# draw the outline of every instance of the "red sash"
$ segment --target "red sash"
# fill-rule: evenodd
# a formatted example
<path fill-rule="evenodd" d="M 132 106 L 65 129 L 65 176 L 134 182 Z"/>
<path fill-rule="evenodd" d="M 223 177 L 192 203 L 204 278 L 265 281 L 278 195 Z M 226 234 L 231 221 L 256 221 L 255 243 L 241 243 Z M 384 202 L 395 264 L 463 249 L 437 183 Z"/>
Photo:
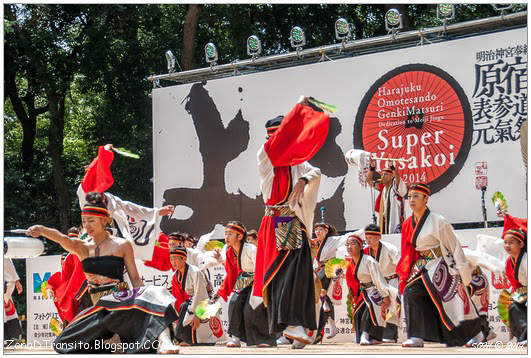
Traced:
<path fill-rule="evenodd" d="M 181 277 L 181 271 L 176 271 L 172 279 L 172 295 L 176 298 L 175 307 L 176 311 L 179 312 L 180 308 L 183 303 L 189 299 L 188 295 L 185 291 L 182 286 L 185 281 L 185 277 L 187 273 L 187 267 L 184 272 L 183 277 Z"/>
<path fill-rule="evenodd" d="M 401 257 L 396 267 L 395 271 L 398 275 L 400 279 L 400 294 L 404 291 L 410 271 L 414 263 L 418 260 L 419 256 L 418 252 L 415 249 L 415 244 L 416 238 L 429 214 L 430 211 L 427 207 L 417 226 L 414 222 L 414 215 L 405 220 L 402 227 L 401 238 Z"/>
<path fill-rule="evenodd" d="M 359 263 L 364 255 L 361 255 L 358 262 L 358 265 L 355 265 L 354 261 L 350 258 L 345 258 L 349 263 L 346 273 L 346 281 L 349 288 L 353 296 L 352 302 L 357 306 L 363 298 L 360 294 L 360 290 L 359 288 L 360 284 L 357 275 L 357 271 L 359 267 Z"/>
<path fill-rule="evenodd" d="M 521 284 L 518 280 L 518 273 L 516 269 L 517 265 L 519 269 L 519 265 L 523 256 L 524 252 L 522 251 L 516 261 L 516 265 L 513 261 L 512 257 L 509 257 L 506 262 L 505 271 L 506 275 L 510 282 L 513 292 L 519 288 L 523 286 Z"/>
<path fill-rule="evenodd" d="M 217 293 L 221 297 L 226 301 L 232 292 L 235 284 L 241 271 L 238 264 L 238 259 L 232 247 L 229 247 L 226 252 L 226 257 L 225 266 L 226 276 Z M 239 251 L 243 250 L 243 244 Z"/>

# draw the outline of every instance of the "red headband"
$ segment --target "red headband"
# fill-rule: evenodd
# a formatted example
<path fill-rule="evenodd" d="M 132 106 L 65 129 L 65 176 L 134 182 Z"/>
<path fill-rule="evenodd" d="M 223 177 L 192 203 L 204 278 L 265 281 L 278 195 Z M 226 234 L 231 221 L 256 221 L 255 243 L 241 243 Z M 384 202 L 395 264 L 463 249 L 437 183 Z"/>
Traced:
<path fill-rule="evenodd" d="M 246 233 L 246 230 L 241 226 L 233 224 L 230 224 L 225 227 L 227 228 L 243 235 L 247 234 Z"/>
<path fill-rule="evenodd" d="M 360 245 L 360 247 L 363 247 L 363 239 L 359 236 L 355 234 L 353 234 L 349 236 L 348 239 L 353 238 L 358 241 L 358 242 Z"/>
<path fill-rule="evenodd" d="M 507 235 L 511 235 L 513 236 L 517 239 L 522 242 L 525 242 L 527 238 L 524 232 L 520 230 L 514 229 L 509 229 L 504 233 L 503 237 L 504 239 Z"/>
<path fill-rule="evenodd" d="M 414 184 L 408 189 L 411 190 L 418 191 L 428 196 L 431 195 L 431 191 L 427 185 L 419 183 L 420 184 Z"/>
<path fill-rule="evenodd" d="M 187 252 L 186 248 L 182 247 L 175 247 L 170 250 L 170 256 L 173 255 L 174 255 L 182 257 L 187 257 Z"/>
<path fill-rule="evenodd" d="M 83 216 L 88 216 L 105 217 L 109 217 L 109 211 L 105 208 L 98 207 L 92 206 L 87 206 L 87 205 L 83 207 L 81 214 Z"/>
<path fill-rule="evenodd" d="M 377 231 L 365 231 L 365 234 L 368 235 L 373 235 L 381 237 L 381 232 Z"/>

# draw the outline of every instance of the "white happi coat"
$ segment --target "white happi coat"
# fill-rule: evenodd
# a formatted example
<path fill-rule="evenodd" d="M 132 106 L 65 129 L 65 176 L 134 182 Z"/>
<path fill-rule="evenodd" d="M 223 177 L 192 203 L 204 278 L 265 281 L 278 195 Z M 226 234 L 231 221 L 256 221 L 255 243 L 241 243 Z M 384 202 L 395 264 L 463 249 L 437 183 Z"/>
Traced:
<path fill-rule="evenodd" d="M 241 248 L 240 263 L 242 271 L 252 273 L 254 273 L 255 269 L 256 256 L 257 248 L 255 245 L 244 242 Z"/>
<path fill-rule="evenodd" d="M 106 197 L 106 205 L 112 218 L 116 223 L 122 235 L 122 237 L 131 241 L 134 249 L 135 259 L 148 260 L 152 260 L 154 246 L 159 230 L 158 230 L 160 218 L 158 214 L 159 208 L 148 208 L 122 199 L 109 193 L 103 193 Z M 80 184 L 77 193 L 81 210 L 86 203 L 86 194 Z"/>
<path fill-rule="evenodd" d="M 390 309 L 393 313 L 397 313 L 399 309 L 397 298 L 399 294 L 399 278 L 397 277 L 388 280 L 386 278 L 396 274 L 396 266 L 400 258 L 400 254 L 397 248 L 393 245 L 384 241 L 380 241 L 379 255 L 374 259 L 378 262 L 380 270 L 384 278 L 387 283 L 391 299 L 391 304 Z M 396 324 L 398 316 L 393 316 L 393 323 Z"/>
<path fill-rule="evenodd" d="M 346 243 L 348 236 L 343 235 L 341 236 L 331 236 L 324 239 L 325 241 L 321 248 L 318 252 L 318 257 L 315 257 L 314 262 L 314 269 L 316 269 L 322 264 L 326 264 L 327 261 L 333 258 L 338 258 L 338 250 L 346 249 Z M 327 294 L 334 305 L 340 305 L 342 297 L 342 285 L 344 280 L 341 275 L 339 278 L 333 278 L 328 287 Z"/>
<path fill-rule="evenodd" d="M 364 254 L 361 258 L 357 270 L 356 275 L 360 283 L 360 289 L 362 284 L 372 283 L 371 287 L 365 289 L 367 294 L 368 302 L 366 299 L 365 302 L 370 308 L 375 315 L 370 315 L 377 321 L 374 324 L 381 327 L 386 327 L 386 321 L 381 316 L 381 306 L 385 297 L 390 296 L 391 304 L 393 300 L 389 290 L 389 286 L 381 273 L 379 264 L 372 256 Z M 392 309 L 392 305 L 388 308 Z M 393 315 L 394 318 L 397 315 Z"/>
<path fill-rule="evenodd" d="M 207 281 L 205 275 L 195 266 L 188 264 L 188 269 L 186 277 L 183 281 L 184 285 L 183 289 L 189 297 L 190 301 L 187 312 L 185 313 L 185 317 L 183 321 L 183 326 L 190 325 L 195 315 L 196 308 L 201 301 L 209 299 L 207 288 Z M 208 321 L 206 322 L 201 322 L 196 331 L 198 343 L 213 343 L 217 341 L 217 337 L 213 334 Z"/>
<path fill-rule="evenodd" d="M 380 252 L 375 259 L 379 264 L 381 273 L 384 277 L 388 277 L 396 273 L 396 266 L 400 258 L 400 254 L 397 248 L 393 245 L 389 243 L 384 241 L 380 241 Z"/>
<path fill-rule="evenodd" d="M 287 203 L 301 221 L 305 226 L 307 232 L 308 238 L 312 238 L 314 214 L 320 182 L 321 173 L 319 168 L 314 167 L 307 162 L 302 163 L 291 167 L 292 189 L 301 177 L 308 180 L 308 184 L 305 186 L 303 196 L 301 200 L 300 205 L 291 198 Z M 259 172 L 262 197 L 265 203 L 270 198 L 271 194 L 274 176 L 274 168 L 263 146 L 261 146 L 257 154 L 258 160 L 258 168 Z"/>
<path fill-rule="evenodd" d="M 394 177 L 392 183 L 388 189 L 385 185 L 381 193 L 381 199 L 379 199 L 383 201 L 383 214 L 389 212 L 389 216 L 387 220 L 388 224 L 388 230 L 385 232 L 389 234 L 395 233 L 397 227 L 400 223 L 401 205 L 403 205 L 399 200 L 399 196 L 404 197 L 407 193 L 407 187 L 405 183 L 401 180 L 397 183 Z"/>
<path fill-rule="evenodd" d="M 430 212 L 423 225 L 417 237 L 416 244 L 416 250 L 419 251 L 441 248 L 442 256 L 432 260 L 429 260 L 425 266 L 430 280 L 436 288 L 435 294 L 441 298 L 442 302 L 442 308 L 451 321 L 454 326 L 458 326 L 461 321 L 478 318 L 478 314 L 471 304 L 470 297 L 465 287 L 470 284 L 472 277 L 472 271 L 476 268 L 469 263 L 451 225 L 445 218 L 438 214 Z"/>

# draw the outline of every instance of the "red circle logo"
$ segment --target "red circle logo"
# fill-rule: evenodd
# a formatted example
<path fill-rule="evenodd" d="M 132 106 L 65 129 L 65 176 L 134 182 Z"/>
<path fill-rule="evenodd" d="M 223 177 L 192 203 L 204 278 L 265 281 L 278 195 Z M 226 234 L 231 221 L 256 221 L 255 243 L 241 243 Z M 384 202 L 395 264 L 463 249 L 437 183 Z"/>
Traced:
<path fill-rule="evenodd" d="M 472 117 L 469 102 L 462 88 L 449 74 L 434 66 L 423 64 L 411 64 L 396 68 L 383 76 L 371 87 L 361 102 L 356 118 L 354 129 L 354 148 L 362 149 L 382 157 L 404 159 L 410 161 L 394 163 L 406 184 L 417 183 L 429 183 L 432 193 L 437 192 L 454 179 L 464 164 L 471 146 L 472 134 Z M 389 165 L 386 161 L 377 161 L 380 170 Z"/>

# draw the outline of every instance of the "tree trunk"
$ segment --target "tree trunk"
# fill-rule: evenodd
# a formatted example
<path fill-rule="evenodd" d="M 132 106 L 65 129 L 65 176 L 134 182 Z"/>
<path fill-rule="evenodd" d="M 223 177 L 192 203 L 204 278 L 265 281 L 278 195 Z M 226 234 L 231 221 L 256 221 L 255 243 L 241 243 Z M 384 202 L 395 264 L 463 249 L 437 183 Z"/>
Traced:
<path fill-rule="evenodd" d="M 183 36 L 183 52 L 181 61 L 183 70 L 189 70 L 195 68 L 194 56 L 196 44 L 196 38 L 199 15 L 203 5 L 199 4 L 190 4 L 186 15 L 184 23 Z"/>
<path fill-rule="evenodd" d="M 69 213 L 69 208 L 70 204 L 67 186 L 65 181 L 62 156 L 63 152 L 64 128 L 64 111 L 66 94 L 60 93 L 53 89 L 49 89 L 47 93 L 48 99 L 48 106 L 50 113 L 49 151 L 52 161 L 53 180 L 56 196 L 55 198 L 57 205 L 59 215 L 60 229 L 65 233 L 70 226 Z"/>
<path fill-rule="evenodd" d="M 35 98 L 32 96 L 26 96 L 25 101 L 28 109 L 27 113 L 24 107 L 22 99 L 19 96 L 14 73 L 7 70 L 5 74 L 4 86 L 6 94 L 9 98 L 17 118 L 21 124 L 23 131 L 22 149 L 21 147 L 23 169 L 27 170 L 33 165 L 33 149 L 36 133 L 36 128 L 37 116 L 45 111 L 35 108 Z M 6 54 L 5 58 L 7 61 L 10 56 Z"/>

